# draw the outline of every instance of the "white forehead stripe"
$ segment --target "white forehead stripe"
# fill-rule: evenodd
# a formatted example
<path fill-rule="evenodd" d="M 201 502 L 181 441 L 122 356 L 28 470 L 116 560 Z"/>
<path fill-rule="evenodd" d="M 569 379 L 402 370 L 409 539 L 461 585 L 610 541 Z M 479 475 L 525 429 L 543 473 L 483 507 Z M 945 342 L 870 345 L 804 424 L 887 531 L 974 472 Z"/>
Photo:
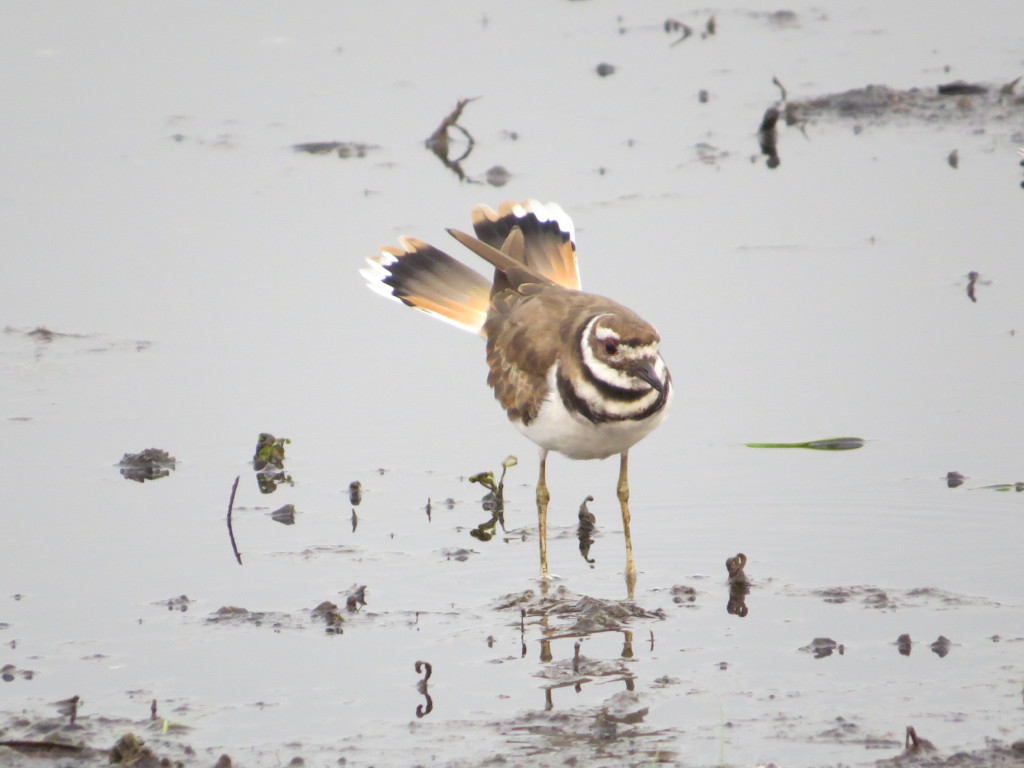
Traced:
<path fill-rule="evenodd" d="M 634 360 L 658 358 L 658 350 L 659 344 L 657 342 L 639 347 L 632 347 L 628 345 L 623 345 L 619 347 L 619 356 L 623 359 Z"/>
<path fill-rule="evenodd" d="M 611 313 L 604 313 L 595 316 L 588 322 L 585 333 L 585 337 L 593 330 L 595 337 L 602 341 L 606 340 L 610 338 L 616 340 L 620 339 L 618 333 L 611 329 L 603 327 L 594 328 L 597 321 L 604 317 L 610 317 Z"/>
<path fill-rule="evenodd" d="M 619 347 L 618 352 L 620 359 L 631 360 L 649 359 L 658 357 L 659 344 L 656 340 L 650 344 L 636 347 L 626 344 Z M 594 336 L 600 341 L 605 341 L 609 340 L 620 341 L 620 335 L 612 329 L 599 326 L 593 329 Z M 606 313 L 595 317 L 588 326 L 588 332 L 599 319 L 610 315 Z"/>

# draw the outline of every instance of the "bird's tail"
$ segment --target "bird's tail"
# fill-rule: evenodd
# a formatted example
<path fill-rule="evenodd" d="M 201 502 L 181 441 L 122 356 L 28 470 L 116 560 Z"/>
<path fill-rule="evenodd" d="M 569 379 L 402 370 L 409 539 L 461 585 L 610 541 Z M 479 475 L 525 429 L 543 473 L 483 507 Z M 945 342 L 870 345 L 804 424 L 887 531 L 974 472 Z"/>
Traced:
<path fill-rule="evenodd" d="M 523 247 L 519 259 L 532 271 L 566 288 L 579 290 L 581 286 L 574 239 L 574 227 L 571 219 L 557 203 L 542 204 L 536 200 L 531 199 L 523 202 L 507 201 L 501 203 L 496 211 L 485 205 L 478 205 L 473 209 L 472 218 L 475 233 L 478 239 L 496 249 L 501 249 L 512 231 L 517 228 L 523 233 Z"/>
<path fill-rule="evenodd" d="M 442 251 L 420 240 L 403 237 L 399 239 L 401 248 L 382 247 L 378 256 L 366 258 L 369 265 L 361 270 L 370 288 L 383 296 L 395 299 L 455 326 L 480 335 L 486 317 L 490 299 L 491 283 L 481 275 Z"/>

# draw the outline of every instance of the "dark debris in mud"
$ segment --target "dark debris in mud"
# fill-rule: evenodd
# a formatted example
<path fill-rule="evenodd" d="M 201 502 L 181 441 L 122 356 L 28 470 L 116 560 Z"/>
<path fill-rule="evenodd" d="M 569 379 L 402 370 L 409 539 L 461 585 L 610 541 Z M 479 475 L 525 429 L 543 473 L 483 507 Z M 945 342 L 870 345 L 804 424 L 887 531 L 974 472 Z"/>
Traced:
<path fill-rule="evenodd" d="M 193 602 L 187 595 L 182 594 L 165 600 L 160 600 L 153 603 L 153 605 L 164 606 L 170 611 L 178 611 L 183 613 L 188 611 Z"/>
<path fill-rule="evenodd" d="M 345 620 L 339 611 L 338 607 L 335 603 L 328 601 L 323 601 L 314 608 L 311 613 L 312 617 L 323 621 L 325 625 L 325 631 L 328 633 L 338 634 L 343 633 L 343 625 Z"/>
<path fill-rule="evenodd" d="M 296 521 L 296 507 L 292 504 L 286 504 L 270 513 L 271 519 L 283 525 L 294 525 Z"/>
<path fill-rule="evenodd" d="M 949 755 L 945 754 L 930 741 L 917 736 L 912 727 L 907 727 L 908 739 L 904 751 L 896 757 L 876 761 L 877 768 L 903 768 L 910 766 L 925 768 L 1019 768 L 1024 765 L 1024 740 L 1018 740 L 1008 745 L 1001 741 L 988 738 L 988 744 L 984 749 L 957 752 Z"/>
<path fill-rule="evenodd" d="M 99 334 L 88 334 L 64 332 L 58 332 L 44 326 L 38 326 L 34 328 L 18 328 L 7 325 L 4 329 L 4 334 L 22 337 L 34 343 L 35 347 L 34 355 L 37 360 L 41 359 L 44 353 L 51 349 L 69 342 L 87 341 L 90 347 L 83 351 L 94 352 L 101 352 L 124 349 L 131 349 L 135 351 L 143 351 L 151 347 L 151 342 L 143 340 L 105 340 Z"/>
<path fill-rule="evenodd" d="M 32 680 L 35 676 L 36 672 L 32 670 L 18 668 L 16 665 L 7 663 L 0 667 L 0 679 L 4 682 L 12 682 L 18 679 L 27 680 Z"/>
<path fill-rule="evenodd" d="M 440 554 L 448 561 L 464 562 L 474 555 L 479 554 L 476 550 L 469 549 L 461 547 L 447 547 L 440 550 Z"/>
<path fill-rule="evenodd" d="M 342 159 L 366 157 L 369 152 L 379 149 L 378 145 L 359 142 L 339 141 L 321 141 L 319 142 L 308 142 L 295 144 L 291 147 L 297 152 L 319 155 L 333 154 Z"/>
<path fill-rule="evenodd" d="M 256 611 L 237 606 L 222 606 L 204 619 L 206 624 L 223 625 L 267 627 L 275 631 L 308 629 L 312 626 L 323 625 L 329 634 L 343 634 L 343 625 L 352 619 L 352 614 L 362 614 L 367 602 L 366 594 L 368 586 L 355 584 L 346 591 L 339 592 L 340 600 L 336 602 L 332 600 L 321 600 L 313 609 L 301 609 L 290 613 L 278 611 Z M 179 604 L 178 597 L 168 601 L 158 601 L 155 605 L 166 605 L 170 611 Z M 338 602 L 344 603 L 344 609 L 340 608 Z M 184 600 L 188 601 L 187 597 L 181 596 Z"/>
<path fill-rule="evenodd" d="M 362 497 L 363 490 L 361 481 L 356 480 L 351 482 L 348 487 L 349 501 L 353 507 L 361 505 Z"/>
<path fill-rule="evenodd" d="M 694 587 L 687 585 L 674 585 L 670 590 L 673 602 L 678 605 L 682 605 L 688 607 L 696 607 L 697 591 Z"/>
<path fill-rule="evenodd" d="M 49 344 L 60 339 L 76 339 L 89 338 L 87 334 L 64 333 L 55 331 L 43 326 L 38 326 L 31 330 L 16 328 L 7 325 L 3 331 L 7 334 L 15 334 L 23 336 L 38 343 L 45 344 Z"/>
<path fill-rule="evenodd" d="M 292 615 L 283 612 L 255 611 L 236 606 L 223 606 L 205 619 L 208 624 L 229 624 L 238 625 L 269 626 L 276 629 L 287 628 L 294 628 L 298 625 Z"/>
<path fill-rule="evenodd" d="M 958 594 L 936 588 L 884 589 L 873 586 L 851 586 L 804 590 L 786 589 L 788 594 L 797 596 L 808 595 L 823 599 L 827 603 L 842 604 L 849 603 L 880 610 L 893 610 L 912 607 L 927 607 L 935 609 L 951 609 L 975 606 L 995 607 L 1000 604 L 982 598 Z"/>
<path fill-rule="evenodd" d="M 550 627 L 550 636 L 581 636 L 597 632 L 626 630 L 633 619 L 663 619 L 665 615 L 663 609 L 647 610 L 631 600 L 609 600 L 579 595 L 560 585 L 552 594 L 540 595 L 531 590 L 507 595 L 495 601 L 494 606 L 496 610 L 518 610 L 522 615 L 548 621 L 556 619 L 563 623 L 558 628 Z"/>
<path fill-rule="evenodd" d="M 961 130 L 966 126 L 975 134 L 994 133 L 1016 142 L 1024 140 L 1024 133 L 1020 126 L 1020 115 L 1024 106 L 1024 96 L 1016 91 L 1021 76 L 1001 85 L 996 84 L 956 82 L 908 89 L 898 89 L 883 85 L 870 85 L 841 92 L 794 100 L 789 99 L 787 90 L 776 77 L 771 80 L 780 91 L 780 99 L 766 109 L 757 130 L 759 148 L 768 168 L 775 169 L 781 165 L 779 132 L 782 127 L 796 128 L 809 139 L 808 126 L 828 122 L 852 122 L 853 132 L 859 136 L 866 128 L 896 125 L 923 124 L 938 128 L 951 127 Z M 960 163 L 959 151 L 955 149 L 947 157 L 948 164 L 955 169 Z"/>
<path fill-rule="evenodd" d="M 859 744 L 872 749 L 884 749 L 899 748 L 903 746 L 901 742 L 886 735 L 877 735 L 867 732 L 857 723 L 842 716 L 837 716 L 834 721 L 834 725 L 820 732 L 810 739 L 814 742 L 836 744 Z"/>
<path fill-rule="evenodd" d="M 22 712 L 5 716 L 0 721 L 0 764 L 8 768 L 25 768 L 56 765 L 75 768 L 114 764 L 141 768 L 209 764 L 208 760 L 197 763 L 195 749 L 176 740 L 188 730 L 150 714 L 149 719 L 135 720 L 105 716 L 80 717 L 72 724 L 65 718 L 44 718 Z M 145 734 L 144 739 L 135 733 Z"/>
<path fill-rule="evenodd" d="M 125 453 L 119 463 L 121 475 L 126 479 L 141 483 L 147 480 L 153 480 L 169 476 L 176 467 L 176 459 L 163 450 L 154 448 L 149 448 L 137 453 Z"/>
<path fill-rule="evenodd" d="M 819 637 L 812 640 L 809 644 L 798 649 L 803 652 L 811 653 L 817 659 L 825 658 L 835 653 L 841 655 L 845 655 L 845 646 L 830 638 L 824 637 Z"/>
<path fill-rule="evenodd" d="M 581 653 L 582 641 L 578 640 L 574 643 L 573 657 L 553 660 L 550 638 L 542 640 L 542 658 L 548 661 L 535 676 L 545 681 L 546 709 L 553 708 L 552 692 L 560 688 L 574 687 L 578 692 L 585 684 L 593 682 L 595 678 L 600 678 L 604 682 L 620 681 L 626 684 L 627 691 L 632 692 L 635 676 L 629 667 L 633 660 L 632 642 L 628 637 L 623 648 L 623 652 L 618 658 L 606 659 L 590 658 Z"/>
<path fill-rule="evenodd" d="M 647 710 L 639 696 L 630 692 L 621 692 L 611 697 L 598 709 L 530 713 L 500 728 L 508 741 L 510 751 L 502 765 L 511 766 L 547 764 L 544 758 L 549 757 L 559 765 L 614 766 L 633 767 L 675 764 L 677 755 L 675 748 L 679 735 L 674 729 L 656 729 L 642 727 Z"/>
<path fill-rule="evenodd" d="M 278 553 L 285 555 L 291 555 L 298 554 L 301 558 L 306 560 L 323 555 L 332 557 L 357 554 L 362 551 L 358 548 L 353 546 L 341 544 L 335 545 L 319 545 L 308 547 L 297 553 L 291 552 Z"/>
<path fill-rule="evenodd" d="M 786 106 L 787 124 L 820 119 L 855 120 L 862 124 L 876 125 L 902 121 L 911 121 L 941 126 L 968 123 L 1004 126 L 1019 131 L 1019 114 L 1024 105 L 1024 96 L 1016 92 L 1018 78 L 1005 84 L 964 83 L 960 82 L 913 88 L 904 90 L 882 85 L 871 85 L 842 92 L 788 102 Z"/>

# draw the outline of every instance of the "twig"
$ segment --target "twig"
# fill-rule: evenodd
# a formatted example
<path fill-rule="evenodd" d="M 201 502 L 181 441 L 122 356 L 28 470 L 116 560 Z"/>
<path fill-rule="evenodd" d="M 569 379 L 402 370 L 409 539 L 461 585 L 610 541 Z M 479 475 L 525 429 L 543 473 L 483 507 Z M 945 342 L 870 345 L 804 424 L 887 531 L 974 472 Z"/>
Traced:
<path fill-rule="evenodd" d="M 666 33 L 671 33 L 680 32 L 682 36 L 670 44 L 670 47 L 681 43 L 687 39 L 693 32 L 692 28 L 686 24 L 675 19 L 669 18 L 663 24 L 663 28 Z"/>
<path fill-rule="evenodd" d="M 240 477 L 236 476 L 235 480 L 232 487 L 227 514 L 227 525 L 229 533 L 231 545 L 237 561 L 239 565 L 242 565 L 242 559 L 238 549 L 233 531 L 232 518 L 233 505 Z"/>
<path fill-rule="evenodd" d="M 444 118 L 436 129 L 425 141 L 425 145 L 451 170 L 462 180 L 469 179 L 459 164 L 468 157 L 475 145 L 472 135 L 458 122 L 465 106 L 480 97 L 460 99 L 453 110 Z M 466 139 L 468 144 L 465 150 L 458 158 L 453 160 L 449 156 L 450 147 L 448 128 L 458 130 Z"/>
<path fill-rule="evenodd" d="M 778 87 L 781 93 L 781 103 L 785 104 L 787 97 L 787 92 L 785 88 L 776 76 L 773 76 L 772 80 L 773 84 Z"/>

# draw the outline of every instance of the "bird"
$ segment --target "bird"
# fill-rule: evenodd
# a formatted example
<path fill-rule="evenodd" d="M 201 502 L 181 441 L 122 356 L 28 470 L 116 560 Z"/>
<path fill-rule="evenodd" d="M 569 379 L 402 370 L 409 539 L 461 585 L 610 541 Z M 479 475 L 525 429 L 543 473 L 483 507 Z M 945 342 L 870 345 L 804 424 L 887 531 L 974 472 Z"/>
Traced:
<path fill-rule="evenodd" d="M 608 298 L 582 291 L 572 220 L 558 204 L 507 200 L 495 210 L 484 204 L 474 206 L 471 216 L 475 237 L 451 227 L 445 231 L 495 269 L 490 279 L 441 250 L 418 239 L 400 236 L 399 247 L 383 246 L 361 271 L 371 290 L 485 338 L 489 385 L 512 425 L 540 447 L 539 474 L 536 489 L 541 578 L 550 579 L 547 558 L 547 509 L 550 497 L 546 481 L 546 461 L 550 450 L 581 461 L 620 455 L 616 492 L 622 515 L 626 552 L 626 582 L 631 596 L 637 578 L 630 531 L 628 457 L 630 448 L 657 427 L 666 415 L 673 395 L 671 375 L 659 351 L 660 335 L 654 327 L 630 309 Z"/>

